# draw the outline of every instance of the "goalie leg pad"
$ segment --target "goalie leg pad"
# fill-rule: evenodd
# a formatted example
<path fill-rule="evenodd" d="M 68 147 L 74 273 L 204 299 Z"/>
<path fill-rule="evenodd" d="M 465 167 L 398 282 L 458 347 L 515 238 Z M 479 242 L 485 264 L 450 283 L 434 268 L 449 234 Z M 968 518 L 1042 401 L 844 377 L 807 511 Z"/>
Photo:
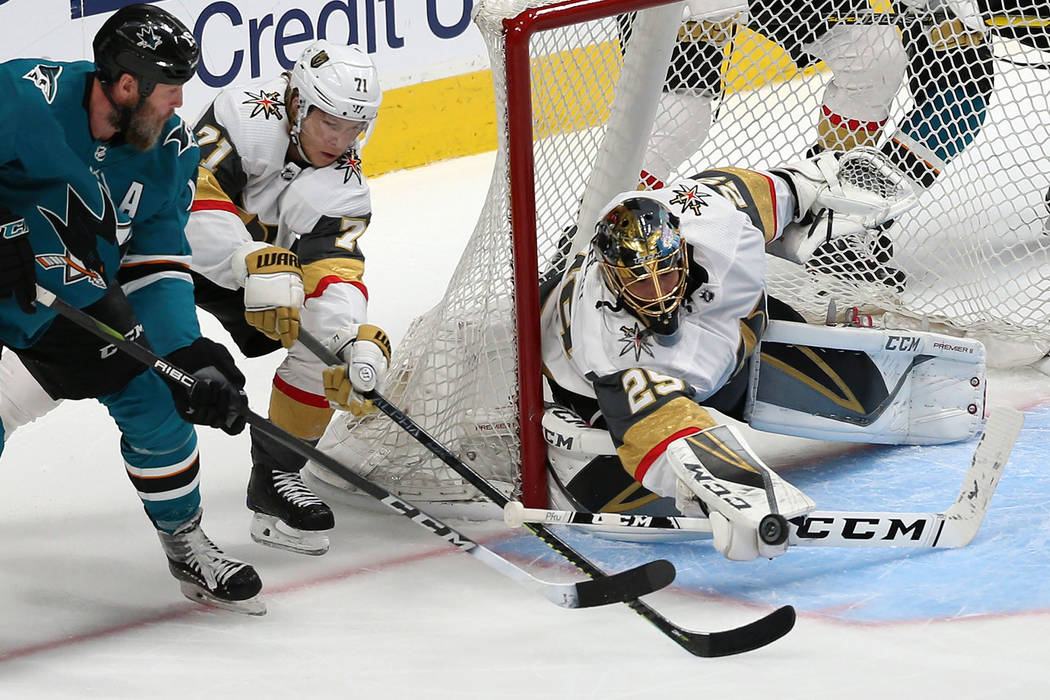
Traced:
<path fill-rule="evenodd" d="M 548 481 L 548 496 L 552 507 L 565 510 L 583 510 L 593 512 L 615 512 L 623 515 L 668 516 L 692 515 L 706 518 L 698 509 L 684 514 L 676 508 L 676 498 L 662 497 L 639 484 L 624 468 L 618 457 L 611 437 L 606 430 L 592 428 L 573 411 L 562 406 L 549 405 L 545 408 L 543 424 L 550 474 Z M 595 527 L 592 531 L 596 536 L 620 541 L 651 542 L 688 541 L 708 538 L 708 532 L 691 530 L 650 530 Z"/>
<path fill-rule="evenodd" d="M 787 552 L 787 537 L 760 537 L 760 529 L 765 530 L 771 518 L 780 523 L 813 510 L 816 504 L 798 489 L 781 478 L 756 456 L 732 427 L 720 425 L 674 441 L 668 447 L 665 454 L 675 475 L 703 505 L 711 520 L 713 541 L 716 548 L 730 560 L 745 561 L 761 557 L 773 558 Z"/>
<path fill-rule="evenodd" d="M 549 500 L 558 507 L 571 510 L 582 509 L 592 512 L 613 511 L 617 512 L 668 515 L 675 514 L 673 498 L 661 499 L 655 494 L 641 486 L 623 467 L 608 431 L 591 427 L 571 410 L 562 406 L 550 405 L 545 408 L 542 424 L 551 476 L 548 480 Z"/>
<path fill-rule="evenodd" d="M 744 419 L 755 429 L 816 439 L 887 444 L 937 444 L 970 439 L 981 431 L 985 389 L 985 349 L 979 341 L 928 332 L 818 326 L 784 321 L 770 321 L 752 366 Z"/>

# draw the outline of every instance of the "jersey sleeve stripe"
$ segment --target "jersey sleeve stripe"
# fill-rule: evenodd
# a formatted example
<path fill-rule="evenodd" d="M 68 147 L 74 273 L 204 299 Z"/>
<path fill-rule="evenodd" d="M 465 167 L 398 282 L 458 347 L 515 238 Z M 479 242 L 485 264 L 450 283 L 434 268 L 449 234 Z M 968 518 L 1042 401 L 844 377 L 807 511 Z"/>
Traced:
<path fill-rule="evenodd" d="M 191 211 L 215 210 L 216 209 L 228 211 L 240 216 L 240 212 L 230 196 L 223 187 L 215 173 L 203 167 L 199 167 L 198 172 L 194 200 L 191 206 Z"/>
<path fill-rule="evenodd" d="M 191 212 L 217 210 L 227 211 L 236 215 L 240 215 L 238 208 L 231 201 L 215 200 L 201 200 L 199 199 L 194 201 L 191 207 Z"/>
<path fill-rule="evenodd" d="M 707 410 L 685 396 L 677 396 L 659 406 L 649 414 L 633 423 L 623 434 L 622 444 L 616 450 L 625 469 L 640 482 L 645 472 L 662 453 L 671 440 L 716 425 Z M 671 431 L 671 438 L 667 437 Z"/>
<path fill-rule="evenodd" d="M 292 385 L 283 379 L 279 375 L 275 375 L 273 385 L 275 389 L 293 399 L 299 403 L 317 408 L 330 408 L 328 401 L 324 396 L 318 395 L 298 388 Z"/>
<path fill-rule="evenodd" d="M 160 271 L 127 282 L 121 282 L 121 287 L 126 295 L 130 295 L 154 283 L 164 279 L 174 279 L 182 281 L 192 286 L 193 282 L 192 275 L 188 272 Z"/>
<path fill-rule="evenodd" d="M 763 235 L 767 243 L 773 240 L 779 231 L 777 213 L 775 183 L 769 175 L 756 171 L 732 167 L 723 167 L 703 172 L 693 177 L 718 191 L 723 187 L 732 187 L 735 194 L 739 196 L 740 201 L 733 200 L 737 208 L 749 217 L 752 223 Z"/>
<path fill-rule="evenodd" d="M 121 269 L 136 268 L 149 265 L 161 265 L 165 267 L 180 268 L 188 270 L 190 269 L 191 256 L 156 256 L 134 255 L 126 255 L 121 263 Z"/>
<path fill-rule="evenodd" d="M 675 432 L 658 443 L 640 460 L 634 474 L 635 480 L 641 483 L 652 464 L 662 455 L 670 443 L 679 438 L 694 434 L 701 430 L 697 427 L 688 427 Z"/>
<path fill-rule="evenodd" d="M 343 283 L 351 285 L 359 289 L 367 302 L 368 294 L 367 287 L 361 282 L 342 279 L 334 275 L 330 275 L 324 277 L 318 281 L 316 287 L 305 296 L 306 299 L 317 298 L 323 295 L 325 291 L 330 285 Z"/>

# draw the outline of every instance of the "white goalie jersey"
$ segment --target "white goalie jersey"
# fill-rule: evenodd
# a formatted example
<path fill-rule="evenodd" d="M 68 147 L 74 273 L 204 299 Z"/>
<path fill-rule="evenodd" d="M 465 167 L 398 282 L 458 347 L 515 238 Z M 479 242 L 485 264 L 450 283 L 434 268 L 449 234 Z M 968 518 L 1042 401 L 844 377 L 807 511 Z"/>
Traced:
<path fill-rule="evenodd" d="M 738 369 L 757 343 L 755 323 L 765 326 L 765 244 L 777 238 L 791 218 L 795 202 L 790 186 L 780 177 L 762 172 L 728 168 L 708 171 L 653 192 L 620 194 L 605 210 L 625 198 L 642 196 L 658 200 L 680 218 L 680 234 L 689 246 L 692 264 L 686 298 L 679 312 L 680 334 L 673 346 L 660 345 L 637 318 L 621 307 L 600 276 L 600 257 L 592 247 L 578 256 L 544 305 L 541 316 L 544 366 L 550 377 L 563 389 L 594 398 L 593 380 L 640 367 L 690 384 L 698 401 L 716 392 Z"/>
<path fill-rule="evenodd" d="M 301 167 L 289 161 L 289 121 L 284 99 L 286 81 L 281 78 L 225 89 L 198 121 L 196 133 L 202 155 L 196 193 L 187 232 L 193 251 L 193 269 L 221 287 L 236 289 L 237 285 L 228 261 L 238 248 L 254 239 L 291 249 L 302 236 L 324 233 L 335 247 L 331 252 L 357 260 L 352 267 L 363 269 L 363 259 L 355 244 L 367 226 L 371 215 L 370 192 L 356 151 L 348 151 L 333 164 L 323 168 Z M 300 251 L 300 260 L 305 266 L 309 261 L 308 251 Z"/>

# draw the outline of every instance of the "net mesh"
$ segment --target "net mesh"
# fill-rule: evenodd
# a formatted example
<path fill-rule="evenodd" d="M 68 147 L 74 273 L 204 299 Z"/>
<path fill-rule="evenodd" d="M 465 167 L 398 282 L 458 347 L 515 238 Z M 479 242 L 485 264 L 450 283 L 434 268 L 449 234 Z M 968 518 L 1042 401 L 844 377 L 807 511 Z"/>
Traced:
<path fill-rule="evenodd" d="M 817 143 L 836 148 L 868 143 L 889 154 L 922 187 L 918 205 L 885 227 L 826 246 L 805 267 L 770 257 L 767 274 L 770 292 L 817 322 L 825 318 L 829 303 L 887 314 L 890 323 L 919 325 L 982 338 L 1002 364 L 1031 362 L 1050 347 L 1050 237 L 1045 233 L 1050 117 L 1046 85 L 1048 2 L 978 3 L 982 15 L 894 14 L 863 2 L 836 0 L 793 2 L 754 0 L 746 12 L 732 6 L 704 17 L 684 18 L 679 4 L 537 31 L 530 41 L 536 243 L 540 277 L 562 268 L 567 253 L 586 243 L 601 208 L 615 192 L 699 172 L 717 165 L 764 169 L 799 160 Z M 507 138 L 508 108 L 503 20 L 552 3 L 524 0 L 479 0 L 474 17 L 490 49 L 501 143 L 486 204 L 443 300 L 413 325 L 395 353 L 387 383 L 388 397 L 474 468 L 512 495 L 520 489 L 518 395 Z M 332 424 L 322 444 L 361 465 L 364 473 L 410 499 L 450 501 L 475 499 L 475 491 L 384 417 Z M 645 81 L 655 59 L 658 79 Z"/>

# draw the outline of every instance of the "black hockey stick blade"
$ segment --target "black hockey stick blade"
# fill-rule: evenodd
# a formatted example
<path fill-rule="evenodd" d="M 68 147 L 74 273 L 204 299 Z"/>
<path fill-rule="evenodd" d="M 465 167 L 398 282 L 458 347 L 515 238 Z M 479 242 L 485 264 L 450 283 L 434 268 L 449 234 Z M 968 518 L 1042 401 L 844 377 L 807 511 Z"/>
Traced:
<path fill-rule="evenodd" d="M 659 559 L 625 571 L 575 583 L 578 603 L 576 607 L 585 608 L 630 601 L 669 585 L 675 579 L 676 569 L 669 560 Z"/>
<path fill-rule="evenodd" d="M 789 605 L 780 608 L 764 617 L 738 628 L 708 633 L 694 632 L 669 624 L 665 627 L 661 622 L 668 622 L 661 615 L 659 620 L 652 619 L 644 612 L 635 608 L 641 614 L 660 628 L 683 648 L 695 656 L 709 658 L 734 655 L 754 650 L 767 645 L 783 637 L 793 629 L 797 617 L 794 608 Z"/>
<path fill-rule="evenodd" d="M 692 631 L 679 627 L 643 601 L 636 599 L 621 601 L 690 653 L 699 657 L 714 657 L 731 655 L 753 650 L 774 642 L 790 632 L 795 623 L 795 610 L 790 606 L 785 606 L 756 621 L 735 629 L 708 633 Z M 439 442 L 383 396 L 373 391 L 366 394 L 378 409 L 499 507 L 505 508 L 509 500 L 506 496 L 460 460 Z M 609 576 L 542 524 L 532 523 L 525 527 L 583 572 L 599 581 Z M 328 364 L 341 364 L 339 360 L 321 343 L 302 329 L 298 340 Z"/>
<path fill-rule="evenodd" d="M 249 425 L 301 456 L 316 461 L 385 505 L 499 572 L 543 594 L 552 602 L 565 608 L 576 608 L 624 602 L 652 592 L 670 583 L 674 577 L 674 566 L 665 560 L 658 560 L 614 575 L 580 583 L 555 583 L 541 580 L 494 552 L 356 473 L 317 449 L 250 410 L 246 403 L 236 409 Z M 180 383 L 188 391 L 193 391 L 198 381 L 194 375 L 172 365 L 152 352 L 150 348 L 137 344 L 82 310 L 72 306 L 46 289 L 37 286 L 37 300 L 91 333 L 114 344 L 117 348 L 155 371 Z"/>

